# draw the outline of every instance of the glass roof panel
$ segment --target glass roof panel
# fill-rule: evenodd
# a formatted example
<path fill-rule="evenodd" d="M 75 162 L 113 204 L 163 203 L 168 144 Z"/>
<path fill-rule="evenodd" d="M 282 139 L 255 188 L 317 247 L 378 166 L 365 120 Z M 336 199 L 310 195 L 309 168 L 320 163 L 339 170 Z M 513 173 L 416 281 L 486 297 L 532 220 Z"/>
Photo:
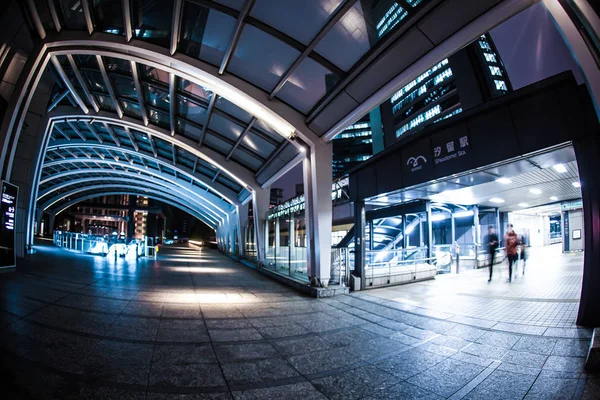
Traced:
<path fill-rule="evenodd" d="M 150 81 L 154 81 L 162 83 L 168 86 L 169 84 L 169 73 L 163 70 L 157 69 L 151 66 L 144 65 L 140 67 L 141 71 L 141 76 L 143 80 Z"/>
<path fill-rule="evenodd" d="M 177 110 L 177 114 L 182 117 L 197 124 L 203 124 L 206 120 L 207 109 L 184 98 L 178 98 Z"/>
<path fill-rule="evenodd" d="M 81 5 L 81 1 L 65 0 L 58 0 L 58 7 L 60 10 L 63 17 L 63 22 L 67 29 L 80 30 L 87 30 L 86 24 Z"/>
<path fill-rule="evenodd" d="M 153 86 L 143 85 L 144 96 L 146 103 L 150 106 L 158 108 L 167 112 L 170 110 L 169 95 L 167 91 L 164 91 Z"/>
<path fill-rule="evenodd" d="M 307 114 L 313 107 L 335 84 L 339 79 L 339 77 L 320 64 L 310 58 L 306 58 L 298 67 L 278 93 L 277 97 L 281 99 L 304 114 Z"/>
<path fill-rule="evenodd" d="M 105 85 L 102 76 L 100 72 L 95 70 L 85 69 L 83 73 L 87 80 L 89 89 L 93 92 L 98 92 L 109 95 Z"/>
<path fill-rule="evenodd" d="M 108 96 L 103 95 L 99 94 L 96 94 L 95 96 L 100 107 L 101 108 L 108 111 L 114 112 L 116 111 L 113 103 L 111 98 Z"/>
<path fill-rule="evenodd" d="M 216 108 L 221 110 L 244 122 L 245 124 L 249 123 L 253 116 L 247 112 L 226 99 L 220 96 L 218 97 L 216 104 Z"/>
<path fill-rule="evenodd" d="M 136 0 L 132 3 L 134 4 L 133 21 L 134 34 L 136 38 L 148 41 L 159 45 L 168 46 L 170 43 L 173 6 L 174 2 L 171 0 Z"/>
<path fill-rule="evenodd" d="M 305 44 L 308 44 L 318 33 L 325 24 L 328 18 L 342 1 L 342 0 L 256 0 L 250 14 L 254 17 Z"/>
<path fill-rule="evenodd" d="M 222 139 L 214 135 L 207 133 L 203 143 L 208 147 L 224 155 L 228 154 L 232 147 L 233 146 Z"/>
<path fill-rule="evenodd" d="M 34 3 L 37 10 L 41 21 L 45 29 L 50 30 L 54 30 L 55 28 L 54 24 L 51 17 L 47 2 L 44 0 L 34 0 Z"/>
<path fill-rule="evenodd" d="M 256 134 L 252 132 L 248 132 L 243 139 L 241 145 L 253 152 L 259 154 L 263 159 L 267 159 L 272 152 L 276 149 L 276 146 L 268 142 Z"/>
<path fill-rule="evenodd" d="M 179 120 L 178 123 L 178 133 L 186 137 L 199 141 L 201 136 L 202 132 L 201 128 L 185 121 Z"/>
<path fill-rule="evenodd" d="M 254 125 L 253 128 L 259 129 L 260 131 L 264 133 L 275 141 L 279 143 L 283 142 L 284 138 L 276 132 L 268 125 L 262 121 L 261 120 L 257 120 Z"/>
<path fill-rule="evenodd" d="M 284 73 L 298 57 L 300 53 L 298 51 L 272 36 L 250 25 L 245 25 L 234 54 L 230 61 L 228 68 L 229 72 L 235 74 L 257 86 L 265 90 L 270 91 L 274 88 Z"/>
<path fill-rule="evenodd" d="M 164 129 L 170 129 L 170 121 L 169 116 L 167 113 L 161 112 L 154 108 L 150 108 L 149 110 L 149 114 L 148 116 L 151 123 L 160 127 Z"/>
<path fill-rule="evenodd" d="M 124 59 L 105 56 L 103 58 L 105 62 L 106 68 L 108 73 L 115 72 L 129 76 L 132 74 L 131 63 Z"/>
<path fill-rule="evenodd" d="M 112 74 L 110 77 L 111 82 L 117 96 L 126 98 L 136 102 L 138 101 L 137 93 L 135 89 L 135 86 L 132 80 L 119 76 Z"/>
<path fill-rule="evenodd" d="M 258 159 L 259 158 L 254 157 L 243 151 L 237 151 L 232 155 L 231 159 L 244 166 L 256 172 L 262 165 L 263 161 Z"/>
<path fill-rule="evenodd" d="M 236 21 L 235 18 L 212 9 L 188 2 L 186 2 L 184 10 L 182 24 L 181 38 L 179 47 L 182 52 L 192 57 L 201 59 L 216 66 L 220 65 L 229 42 L 230 37 L 234 30 Z"/>
<path fill-rule="evenodd" d="M 125 115 L 131 117 L 138 119 L 142 119 L 141 109 L 140 108 L 138 103 L 121 100 L 120 101 L 122 110 Z"/>
<path fill-rule="evenodd" d="M 213 113 L 210 121 L 209 128 L 226 137 L 230 139 L 235 142 L 241 133 L 243 132 L 244 128 L 221 116 Z"/>
<path fill-rule="evenodd" d="M 208 101 L 209 102 L 213 92 L 201 86 L 189 81 L 184 79 L 180 79 L 179 90 L 181 90 L 186 94 L 190 94 L 201 99 L 205 100 L 208 105 Z"/>
<path fill-rule="evenodd" d="M 212 0 L 214 1 L 221 4 L 236 10 L 241 10 L 242 7 L 244 3 L 244 0 Z"/>
<path fill-rule="evenodd" d="M 96 0 L 89 3 L 93 9 L 93 19 L 96 30 L 119 35 L 124 35 L 124 25 L 122 4 L 121 0 Z"/>

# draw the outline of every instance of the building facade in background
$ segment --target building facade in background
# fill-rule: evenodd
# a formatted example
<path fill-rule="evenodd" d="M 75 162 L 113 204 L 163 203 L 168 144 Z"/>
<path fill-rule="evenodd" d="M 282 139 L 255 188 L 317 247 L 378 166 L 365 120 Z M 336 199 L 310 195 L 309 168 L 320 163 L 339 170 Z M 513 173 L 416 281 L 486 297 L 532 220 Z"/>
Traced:
<path fill-rule="evenodd" d="M 385 148 L 391 146 L 401 137 L 415 132 L 430 124 L 444 120 L 508 92 L 513 90 L 506 71 L 490 35 L 486 34 L 450 57 L 441 61 L 393 94 L 390 99 L 374 109 L 370 113 L 341 133 L 333 141 L 333 179 L 338 178 L 354 167 Z M 393 0 L 378 1 L 362 0 L 361 5 L 368 26 L 369 40 L 374 44 L 397 24 L 408 15 L 405 9 Z M 412 6 L 420 5 L 421 0 L 406 1 Z M 334 84 L 334 80 L 326 79 L 327 86 Z"/>

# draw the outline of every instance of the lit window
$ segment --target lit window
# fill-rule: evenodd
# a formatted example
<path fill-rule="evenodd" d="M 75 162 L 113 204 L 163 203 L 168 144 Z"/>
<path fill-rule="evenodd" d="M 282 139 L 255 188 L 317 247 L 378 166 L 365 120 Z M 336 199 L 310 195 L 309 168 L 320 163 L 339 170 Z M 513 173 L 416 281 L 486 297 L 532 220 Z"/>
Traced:
<path fill-rule="evenodd" d="M 480 40 L 479 43 L 481 48 L 485 50 L 490 50 L 491 52 L 491 49 L 487 41 Z"/>
<path fill-rule="evenodd" d="M 508 91 L 508 89 L 506 83 L 502 80 L 495 80 L 495 85 L 497 90 Z"/>
<path fill-rule="evenodd" d="M 445 59 L 427 71 L 422 74 L 417 78 L 406 85 L 394 94 L 391 98 L 393 104 L 415 87 L 417 84 L 426 79 L 430 76 L 436 71 L 448 64 L 448 59 Z"/>
<path fill-rule="evenodd" d="M 377 25 L 378 36 L 380 37 L 391 30 L 393 27 L 408 15 L 408 12 L 406 11 L 396 3 L 394 3 Z"/>
<path fill-rule="evenodd" d="M 490 65 L 490 73 L 493 75 L 498 76 L 502 76 L 502 70 L 500 70 L 500 68 Z"/>
<path fill-rule="evenodd" d="M 399 137 L 408 131 L 416 127 L 432 118 L 436 115 L 441 113 L 441 105 L 436 105 L 436 106 L 418 115 L 409 122 L 401 127 L 396 131 L 396 136 Z"/>
<path fill-rule="evenodd" d="M 496 57 L 494 54 L 488 53 L 483 53 L 485 58 L 487 62 L 497 62 Z"/>

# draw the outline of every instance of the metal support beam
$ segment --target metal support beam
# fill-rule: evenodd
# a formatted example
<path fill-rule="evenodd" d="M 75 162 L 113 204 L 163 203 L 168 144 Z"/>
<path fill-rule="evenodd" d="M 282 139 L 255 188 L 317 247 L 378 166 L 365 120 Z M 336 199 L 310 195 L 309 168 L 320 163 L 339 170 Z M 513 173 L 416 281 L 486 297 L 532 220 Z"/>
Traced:
<path fill-rule="evenodd" d="M 52 56 L 51 61 L 56 70 L 60 77 L 71 93 L 78 105 L 85 114 L 89 114 L 89 110 L 75 89 L 72 83 L 66 74 L 56 56 Z"/>
<path fill-rule="evenodd" d="M 96 55 L 96 57 L 103 80 L 107 90 L 113 103 L 115 109 L 119 117 L 119 118 L 123 118 L 123 113 L 112 84 L 106 70 L 106 65 L 105 67 L 104 61 L 101 55 Z"/>
<path fill-rule="evenodd" d="M 92 105 L 97 114 L 100 110 L 99 106 L 95 98 L 91 93 L 87 85 L 86 81 L 83 77 L 73 57 L 71 54 L 67 54 L 67 59 L 73 71 L 73 72 L 81 86 L 88 100 Z"/>
<path fill-rule="evenodd" d="M 169 87 L 170 109 L 170 126 L 171 136 L 174 136 L 176 131 L 176 105 L 177 99 L 176 90 L 177 76 L 173 73 L 169 73 Z"/>
<path fill-rule="evenodd" d="M 71 137 L 66 134 L 66 132 L 56 124 L 54 124 L 54 129 L 58 132 L 68 140 L 70 141 L 71 139 Z"/>
<path fill-rule="evenodd" d="M 254 4 L 255 0 L 246 0 L 241 10 L 235 25 L 234 31 L 231 36 L 228 46 L 226 49 L 222 62 L 219 69 L 219 74 L 223 74 L 226 69 L 236 47 L 244 25 L 244 20 L 249 13 L 251 9 Z"/>
<path fill-rule="evenodd" d="M 130 0 L 122 0 L 123 14 L 124 23 L 125 27 L 125 35 L 127 42 L 131 41 L 131 40 L 133 36 L 132 21 L 131 14 L 131 7 Z"/>
<path fill-rule="evenodd" d="M 215 174 L 213 178 L 212 177 L 212 182 L 216 182 L 215 181 L 218 177 L 220 174 L 221 170 L 218 170 Z"/>
<path fill-rule="evenodd" d="M 84 142 L 88 140 L 87 139 L 86 137 L 79 129 L 79 128 L 73 123 L 77 121 L 73 121 L 67 120 L 66 122 L 71 128 Z"/>
<path fill-rule="evenodd" d="M 269 96 L 269 99 L 273 99 L 277 93 L 278 93 L 300 65 L 311 53 L 318 44 L 346 13 L 353 7 L 357 0 L 345 0 L 334 12 L 329 18 L 327 22 L 315 37 L 311 41 L 292 65 L 288 69 L 284 74 Z"/>
<path fill-rule="evenodd" d="M 41 39 L 44 40 L 46 37 L 46 32 L 44 27 L 41 21 L 39 14 L 35 5 L 34 0 L 27 0 L 27 5 L 32 22 Z"/>
<path fill-rule="evenodd" d="M 53 110 L 63 99 L 71 93 L 69 89 L 67 89 L 64 91 L 55 98 L 50 105 L 47 110 L 47 112 L 49 112 Z"/>
<path fill-rule="evenodd" d="M 54 0 L 48 0 L 47 2 L 51 17 L 52 20 L 56 30 L 59 34 L 62 29 L 61 23 L 59 18 L 58 15 Z"/>
<path fill-rule="evenodd" d="M 121 147 L 121 143 L 119 139 L 117 137 L 114 131 L 107 122 L 103 122 L 103 124 L 105 128 L 111 137 L 112 139 L 118 147 Z"/>
<path fill-rule="evenodd" d="M 179 41 L 181 28 L 181 22 L 183 10 L 184 0 L 175 0 L 174 3 L 172 25 L 171 39 L 170 50 L 170 54 L 172 55 L 176 53 Z"/>
<path fill-rule="evenodd" d="M 278 156 L 289 143 L 287 140 L 283 142 L 282 142 L 280 146 L 273 151 L 269 157 L 263 164 L 256 173 L 255 176 L 259 176 L 262 171 Z"/>
<path fill-rule="evenodd" d="M 176 160 L 176 154 L 175 145 L 173 144 L 171 144 L 172 156 L 173 164 L 175 167 L 177 163 Z"/>
<path fill-rule="evenodd" d="M 86 23 L 88 34 L 92 34 L 94 30 L 94 28 L 91 11 L 90 5 L 88 0 L 81 0 L 81 5 Z"/>
<path fill-rule="evenodd" d="M 105 155 L 104 154 L 99 152 L 97 149 L 93 148 L 91 149 L 98 155 L 101 160 L 104 160 L 105 159 Z"/>
<path fill-rule="evenodd" d="M 158 158 L 158 154 L 155 147 L 153 140 L 153 138 L 150 134 L 146 134 L 148 135 L 148 140 L 155 158 Z"/>
<path fill-rule="evenodd" d="M 230 151 L 225 160 L 229 160 L 238 146 L 239 146 L 244 138 L 248 133 L 251 129 L 256 121 L 256 117 L 253 117 L 249 123 L 248 124 L 246 128 L 243 132 L 238 138 L 235 144 Z"/>
<path fill-rule="evenodd" d="M 102 144 L 104 140 L 102 138 L 95 129 L 89 121 L 85 120 L 84 119 L 84 123 L 88 129 L 100 144 Z"/>
<path fill-rule="evenodd" d="M 211 97 L 207 111 L 205 124 L 203 126 L 200 139 L 199 142 L 199 146 L 201 147 L 203 143 L 212 115 L 218 96 L 216 93 L 213 93 L 213 96 Z"/>
<path fill-rule="evenodd" d="M 128 136 L 132 144 L 132 145 L 136 151 L 139 151 L 139 146 L 134 136 L 131 132 L 129 128 L 130 127 L 124 126 L 124 129 Z"/>
<path fill-rule="evenodd" d="M 140 82 L 139 73 L 138 67 L 136 62 L 130 61 L 131 65 L 134 84 L 142 117 L 143 122 L 145 126 L 148 126 L 149 122 L 145 104 L 144 92 Z"/>

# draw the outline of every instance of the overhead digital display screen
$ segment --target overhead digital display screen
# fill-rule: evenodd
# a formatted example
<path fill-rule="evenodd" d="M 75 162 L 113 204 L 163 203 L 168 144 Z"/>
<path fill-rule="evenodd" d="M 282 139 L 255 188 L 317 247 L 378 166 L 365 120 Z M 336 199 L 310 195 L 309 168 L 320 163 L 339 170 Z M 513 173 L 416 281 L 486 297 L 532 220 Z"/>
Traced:
<path fill-rule="evenodd" d="M 18 187 L 2 180 L 0 204 L 0 217 L 1 221 L 0 228 L 0 267 L 10 267 L 15 265 L 15 227 L 18 191 Z"/>

